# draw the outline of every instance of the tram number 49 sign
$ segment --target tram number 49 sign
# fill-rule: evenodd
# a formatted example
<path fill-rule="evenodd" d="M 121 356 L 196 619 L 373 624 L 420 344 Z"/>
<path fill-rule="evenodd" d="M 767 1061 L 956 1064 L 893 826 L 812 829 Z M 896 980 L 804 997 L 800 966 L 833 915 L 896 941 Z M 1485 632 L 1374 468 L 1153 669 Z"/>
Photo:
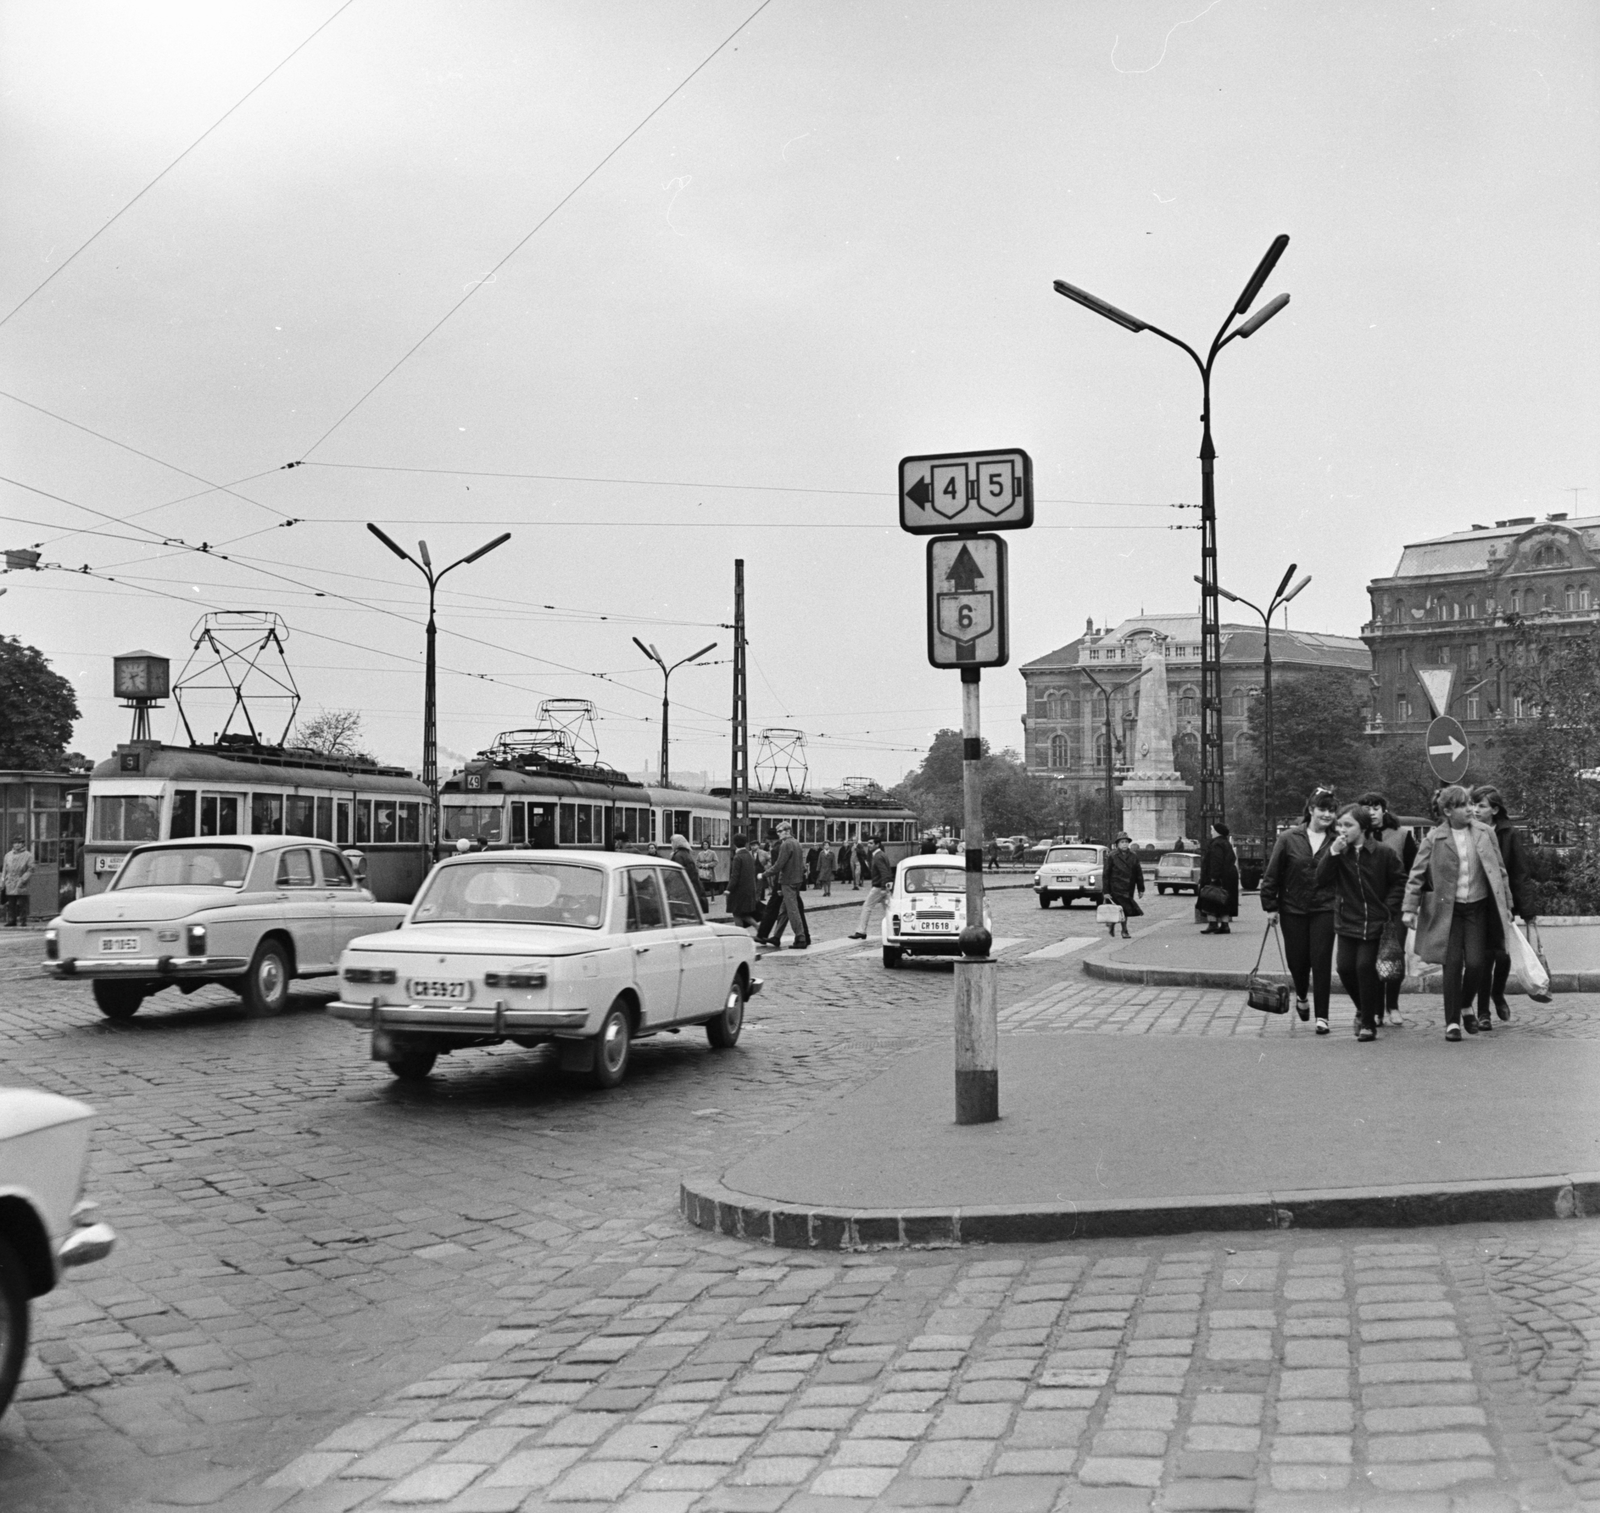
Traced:
<path fill-rule="evenodd" d="M 928 654 L 931 665 L 942 668 L 1004 666 L 1009 657 L 1007 549 L 1004 539 L 991 535 L 932 538 L 927 547 Z"/>

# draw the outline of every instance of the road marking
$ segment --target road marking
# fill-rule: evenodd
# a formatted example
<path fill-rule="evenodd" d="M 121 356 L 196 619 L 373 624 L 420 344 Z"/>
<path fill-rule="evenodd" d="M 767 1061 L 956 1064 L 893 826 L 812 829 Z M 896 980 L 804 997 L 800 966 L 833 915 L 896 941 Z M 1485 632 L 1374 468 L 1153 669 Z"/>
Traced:
<path fill-rule="evenodd" d="M 1013 938 L 996 938 L 991 941 L 991 954 L 997 954 L 1015 946 L 1028 943 L 1031 937 L 1017 937 Z"/>
<path fill-rule="evenodd" d="M 1039 960 L 1060 958 L 1087 947 L 1103 937 L 1097 936 L 1077 937 L 1065 939 L 1026 954 L 1024 960 Z"/>
<path fill-rule="evenodd" d="M 791 947 L 780 951 L 770 949 L 759 954 L 762 961 L 792 959 L 796 960 L 825 953 L 843 950 L 858 943 L 846 938 L 812 943 L 804 952 Z"/>

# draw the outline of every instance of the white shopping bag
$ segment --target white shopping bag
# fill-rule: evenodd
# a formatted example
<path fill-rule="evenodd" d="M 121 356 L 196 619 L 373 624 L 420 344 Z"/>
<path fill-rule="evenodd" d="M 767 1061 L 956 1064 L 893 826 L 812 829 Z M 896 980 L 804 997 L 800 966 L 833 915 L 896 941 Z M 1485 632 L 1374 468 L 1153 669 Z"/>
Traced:
<path fill-rule="evenodd" d="M 1519 987 L 1536 1001 L 1547 1001 L 1549 997 L 1549 974 L 1538 954 L 1514 920 L 1509 926 L 1506 939 L 1506 949 L 1511 961 L 1511 971 L 1508 983 L 1509 989 Z"/>

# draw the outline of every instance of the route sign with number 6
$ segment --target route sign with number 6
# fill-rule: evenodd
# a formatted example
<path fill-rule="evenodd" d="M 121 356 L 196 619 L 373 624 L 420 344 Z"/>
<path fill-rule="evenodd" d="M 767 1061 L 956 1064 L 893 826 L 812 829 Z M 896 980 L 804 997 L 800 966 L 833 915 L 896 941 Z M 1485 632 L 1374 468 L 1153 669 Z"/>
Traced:
<path fill-rule="evenodd" d="M 1005 665 L 1009 656 L 1007 550 L 1005 539 L 990 535 L 934 538 L 927 544 L 928 656 L 934 667 L 957 668 Z"/>
<path fill-rule="evenodd" d="M 1033 524 L 1033 495 L 1031 459 L 1022 449 L 1002 449 L 993 451 L 906 457 L 900 462 L 900 508 L 902 529 L 913 534 L 940 534 L 952 531 L 1023 529 Z"/>

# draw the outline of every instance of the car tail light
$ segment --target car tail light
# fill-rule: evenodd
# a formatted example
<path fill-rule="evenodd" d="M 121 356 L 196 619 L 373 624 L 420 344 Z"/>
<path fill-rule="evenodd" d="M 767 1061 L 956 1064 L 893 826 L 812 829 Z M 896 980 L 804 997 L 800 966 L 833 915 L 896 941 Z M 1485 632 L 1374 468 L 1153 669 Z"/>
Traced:
<path fill-rule="evenodd" d="M 893 915 L 891 922 L 891 933 L 896 934 L 900 933 L 901 925 L 901 917 L 898 915 Z"/>
<path fill-rule="evenodd" d="M 393 969 L 382 969 L 350 967 L 345 968 L 342 975 L 347 982 L 358 983 L 393 984 L 397 982 L 397 972 Z"/>
<path fill-rule="evenodd" d="M 546 974 L 541 972 L 504 973 L 486 973 L 484 979 L 486 987 L 504 987 L 516 989 L 533 989 L 545 987 L 547 981 Z"/>
<path fill-rule="evenodd" d="M 54 929 L 46 929 L 44 936 L 45 957 L 49 960 L 55 960 L 59 958 L 59 945 L 58 932 Z"/>
<path fill-rule="evenodd" d="M 207 954 L 208 942 L 207 926 L 202 925 L 189 925 L 187 929 L 187 954 L 192 957 L 202 957 Z"/>

